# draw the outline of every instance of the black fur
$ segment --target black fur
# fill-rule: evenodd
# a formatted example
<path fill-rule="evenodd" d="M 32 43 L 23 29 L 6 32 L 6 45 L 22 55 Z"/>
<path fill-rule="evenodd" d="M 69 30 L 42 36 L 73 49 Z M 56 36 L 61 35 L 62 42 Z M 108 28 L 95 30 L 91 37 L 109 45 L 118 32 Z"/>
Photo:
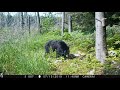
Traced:
<path fill-rule="evenodd" d="M 60 56 L 64 56 L 64 59 L 66 59 L 66 55 L 70 56 L 69 55 L 70 51 L 69 52 L 69 48 L 65 42 L 61 40 L 52 40 L 48 41 L 45 45 L 45 53 L 50 53 L 50 49 L 49 51 L 50 47 L 51 47 L 54 53 L 55 50 L 56 52 L 56 58 Z"/>

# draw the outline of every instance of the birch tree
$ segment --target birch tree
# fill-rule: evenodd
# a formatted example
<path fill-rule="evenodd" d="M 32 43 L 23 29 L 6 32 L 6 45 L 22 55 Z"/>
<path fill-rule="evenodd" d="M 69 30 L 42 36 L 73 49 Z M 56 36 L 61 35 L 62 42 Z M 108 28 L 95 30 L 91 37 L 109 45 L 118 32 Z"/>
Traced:
<path fill-rule="evenodd" d="M 71 15 L 68 15 L 68 32 L 71 33 L 72 31 L 72 24 Z"/>
<path fill-rule="evenodd" d="M 24 23 L 25 29 L 28 29 L 28 17 L 27 12 L 24 12 Z"/>
<path fill-rule="evenodd" d="M 104 12 L 95 12 L 95 22 L 96 26 L 95 24 L 96 28 L 96 58 L 102 63 L 104 63 L 107 53 L 106 39 L 106 27 L 105 23 Z"/>
<path fill-rule="evenodd" d="M 65 15 L 65 12 L 62 12 L 62 28 L 61 33 L 63 36 L 64 30 L 64 25 L 65 17 L 64 19 Z"/>
<path fill-rule="evenodd" d="M 31 23 L 30 22 L 30 15 L 28 15 L 28 25 L 29 35 L 31 33 L 30 28 Z"/>

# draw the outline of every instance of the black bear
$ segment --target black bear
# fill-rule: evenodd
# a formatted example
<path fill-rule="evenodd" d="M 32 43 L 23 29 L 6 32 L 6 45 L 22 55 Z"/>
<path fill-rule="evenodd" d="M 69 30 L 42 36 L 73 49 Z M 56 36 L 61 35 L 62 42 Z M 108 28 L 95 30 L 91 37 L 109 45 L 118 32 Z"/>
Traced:
<path fill-rule="evenodd" d="M 50 50 L 50 46 L 52 48 L 53 52 L 56 51 L 56 58 L 60 56 L 64 56 L 64 59 L 66 59 L 66 55 L 70 56 L 69 55 L 70 51 L 69 50 L 69 46 L 67 46 L 67 45 L 64 41 L 60 40 L 52 40 L 48 41 L 45 45 L 45 53 L 49 53 L 50 52 L 49 48 Z"/>

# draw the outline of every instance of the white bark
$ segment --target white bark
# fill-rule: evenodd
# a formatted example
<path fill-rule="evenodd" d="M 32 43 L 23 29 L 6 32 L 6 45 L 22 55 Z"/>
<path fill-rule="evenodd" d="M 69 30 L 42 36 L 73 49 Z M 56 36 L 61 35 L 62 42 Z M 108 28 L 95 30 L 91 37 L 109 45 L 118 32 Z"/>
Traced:
<path fill-rule="evenodd" d="M 24 22 L 25 26 L 24 24 L 26 31 L 28 28 L 28 24 L 27 20 L 28 22 L 28 17 L 27 12 L 24 12 Z"/>
<path fill-rule="evenodd" d="M 69 15 L 68 18 L 68 32 L 71 33 L 72 31 L 72 24 L 71 15 Z"/>
<path fill-rule="evenodd" d="M 96 28 L 96 58 L 100 61 L 102 62 L 100 63 L 104 63 L 106 56 L 107 52 L 106 41 L 106 27 L 101 25 L 104 25 L 102 23 L 104 22 L 102 22 L 104 18 L 104 13 L 102 12 L 95 12 L 95 22 L 96 26 L 95 24 Z"/>
<path fill-rule="evenodd" d="M 31 24 L 30 23 L 30 15 L 28 15 L 28 25 L 29 35 L 31 33 L 30 28 Z"/>
<path fill-rule="evenodd" d="M 64 23 L 65 17 L 64 19 L 65 15 L 65 12 L 62 12 L 62 31 L 61 32 L 63 36 L 64 30 Z"/>

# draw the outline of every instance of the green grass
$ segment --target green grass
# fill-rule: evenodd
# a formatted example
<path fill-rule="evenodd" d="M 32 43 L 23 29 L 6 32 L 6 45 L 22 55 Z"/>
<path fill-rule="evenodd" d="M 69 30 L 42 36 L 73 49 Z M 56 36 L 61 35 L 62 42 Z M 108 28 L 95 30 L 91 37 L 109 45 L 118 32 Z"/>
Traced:
<path fill-rule="evenodd" d="M 56 39 L 56 36 L 52 35 L 51 34 L 49 38 L 48 36 L 49 33 L 45 35 L 36 34 L 38 35 L 32 36 L 24 36 L 21 38 L 18 37 L 17 39 L 11 38 L 10 40 L 0 44 L 1 48 L 0 46 L 0 71 L 3 72 L 5 72 L 3 73 L 9 75 L 13 74 L 12 75 L 16 74 L 17 76 L 17 74 L 21 75 L 32 74 L 51 74 L 51 70 L 54 68 L 48 61 L 47 63 L 47 58 L 42 57 L 44 56 L 44 47 L 45 43 L 50 39 L 48 38 L 55 39 Z"/>
<path fill-rule="evenodd" d="M 102 65 L 99 61 L 95 59 L 95 49 L 94 47 L 95 41 L 93 37 L 94 36 L 93 34 L 85 35 L 82 33 L 77 31 L 73 32 L 70 34 L 66 33 L 62 36 L 60 36 L 60 31 L 58 30 L 59 31 L 54 30 L 56 31 L 51 31 L 47 33 L 42 34 L 42 35 L 38 33 L 39 34 L 28 35 L 24 35 L 21 37 L 14 38 L 10 38 L 9 41 L 5 41 L 4 43 L 0 43 L 0 72 L 2 72 L 7 75 L 39 75 L 37 74 L 46 75 L 84 75 L 88 74 L 91 70 L 95 70 L 94 74 L 98 75 L 103 74 L 104 69 L 106 69 L 105 73 L 109 74 L 109 71 L 106 70 L 113 70 L 112 65 L 110 66 L 112 67 L 108 67 L 108 64 Z M 70 47 L 70 52 L 72 53 L 76 53 L 85 55 L 85 57 L 81 59 L 81 56 L 78 58 L 64 60 L 62 57 L 58 58 L 59 62 L 55 63 L 57 61 L 55 57 L 55 52 L 53 53 L 48 54 L 45 58 L 44 55 L 44 47 L 45 43 L 49 40 L 54 40 L 64 40 Z M 113 56 L 111 60 L 110 56 L 108 59 L 112 62 L 113 58 Z M 120 52 L 118 52 L 118 56 L 120 56 Z M 120 57 L 116 57 L 117 60 Z"/>

